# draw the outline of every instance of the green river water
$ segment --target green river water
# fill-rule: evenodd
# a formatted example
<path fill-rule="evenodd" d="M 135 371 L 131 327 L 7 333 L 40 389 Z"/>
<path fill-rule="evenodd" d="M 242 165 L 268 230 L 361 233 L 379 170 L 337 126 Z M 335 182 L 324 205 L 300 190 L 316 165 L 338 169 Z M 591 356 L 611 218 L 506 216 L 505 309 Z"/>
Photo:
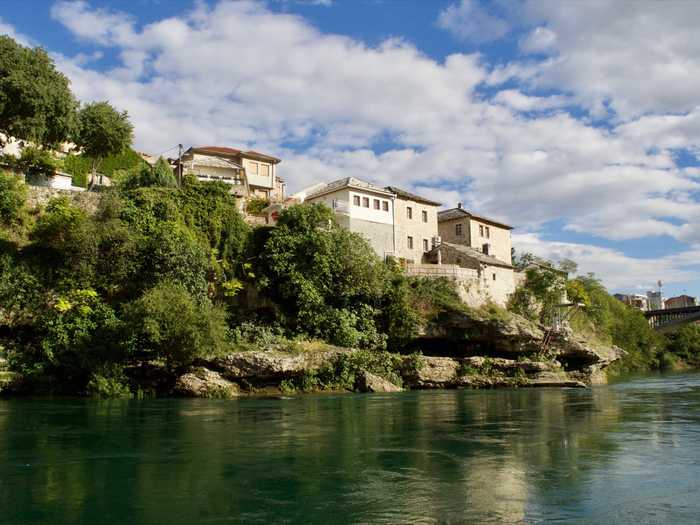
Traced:
<path fill-rule="evenodd" d="M 412 392 L 399 394 L 304 396 L 283 399 L 98 401 L 68 399 L 0 399 L 0 524 L 52 524 L 345 523 L 700 523 L 700 374 L 687 374 L 639 378 L 589 390 L 547 389 Z"/>

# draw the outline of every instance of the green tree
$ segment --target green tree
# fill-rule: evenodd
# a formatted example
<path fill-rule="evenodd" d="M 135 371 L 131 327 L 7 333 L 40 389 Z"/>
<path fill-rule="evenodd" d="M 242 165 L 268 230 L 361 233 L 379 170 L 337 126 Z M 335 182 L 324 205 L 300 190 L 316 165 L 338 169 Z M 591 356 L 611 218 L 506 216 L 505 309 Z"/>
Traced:
<path fill-rule="evenodd" d="M 121 153 L 130 146 L 133 138 L 133 127 L 126 112 L 118 112 L 107 102 L 94 102 L 86 105 L 80 109 L 78 116 L 78 128 L 75 141 L 77 146 L 82 149 L 84 154 L 92 159 L 91 170 L 93 181 L 100 162 L 107 156 Z"/>
<path fill-rule="evenodd" d="M 224 310 L 211 304 L 208 300 L 197 300 L 181 285 L 174 282 L 161 282 L 125 308 L 126 317 L 135 341 L 140 349 L 155 358 L 165 358 L 169 366 L 187 365 L 198 358 L 210 358 L 224 353 L 227 349 L 226 338 L 227 324 Z"/>
<path fill-rule="evenodd" d="M 6 135 L 31 141 L 40 146 L 55 146 L 70 138 L 75 124 L 75 115 L 77 104 L 70 90 L 69 79 L 56 70 L 53 62 L 45 51 L 39 48 L 30 49 L 20 45 L 8 36 L 0 36 L 0 132 Z"/>
<path fill-rule="evenodd" d="M 293 206 L 283 211 L 275 228 L 271 232 L 259 256 L 256 274 L 261 275 L 258 284 L 269 296 L 278 301 L 284 312 L 284 321 L 291 330 L 325 339 L 337 344 L 380 348 L 384 346 L 384 337 L 378 332 L 376 323 L 380 313 L 379 309 L 389 275 L 388 270 L 361 236 L 339 227 L 335 222 L 333 212 L 324 204 Z"/>
<path fill-rule="evenodd" d="M 694 323 L 692 324 L 686 324 L 667 334 L 667 341 L 666 350 L 681 359 L 688 364 L 695 367 L 700 367 L 700 325 Z"/>

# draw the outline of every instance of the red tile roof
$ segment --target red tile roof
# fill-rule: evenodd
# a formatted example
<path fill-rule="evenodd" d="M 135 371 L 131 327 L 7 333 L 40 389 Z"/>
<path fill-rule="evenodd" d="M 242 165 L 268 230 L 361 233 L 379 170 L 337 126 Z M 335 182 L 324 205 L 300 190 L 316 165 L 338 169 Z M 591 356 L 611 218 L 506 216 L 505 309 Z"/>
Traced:
<path fill-rule="evenodd" d="M 270 162 L 274 164 L 281 162 L 282 160 L 273 156 L 251 150 L 245 151 L 233 148 L 218 146 L 196 146 L 191 148 L 194 151 L 200 153 L 236 157 L 241 156 L 255 158 L 261 160 Z"/>

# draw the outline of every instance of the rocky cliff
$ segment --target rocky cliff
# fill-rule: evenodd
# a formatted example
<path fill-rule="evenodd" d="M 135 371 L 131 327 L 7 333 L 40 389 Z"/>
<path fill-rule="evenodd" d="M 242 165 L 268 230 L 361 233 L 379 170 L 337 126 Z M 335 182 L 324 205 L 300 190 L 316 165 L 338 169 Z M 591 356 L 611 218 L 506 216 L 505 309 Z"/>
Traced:
<path fill-rule="evenodd" d="M 275 393 L 299 390 L 349 389 L 358 391 L 385 392 L 405 389 L 523 387 L 584 387 L 605 382 L 605 368 L 623 355 L 621 349 L 593 344 L 567 330 L 550 335 L 548 344 L 544 345 L 545 333 L 541 328 L 518 316 L 506 315 L 491 317 L 460 312 L 451 314 L 426 330 L 416 344 L 429 346 L 431 355 L 401 355 L 384 353 L 379 367 L 372 352 L 327 346 L 324 350 L 292 353 L 272 350 L 236 352 L 219 359 L 200 363 L 177 380 L 176 392 L 184 395 L 214 397 L 231 397 L 260 393 Z M 434 355 L 441 346 L 445 355 Z"/>

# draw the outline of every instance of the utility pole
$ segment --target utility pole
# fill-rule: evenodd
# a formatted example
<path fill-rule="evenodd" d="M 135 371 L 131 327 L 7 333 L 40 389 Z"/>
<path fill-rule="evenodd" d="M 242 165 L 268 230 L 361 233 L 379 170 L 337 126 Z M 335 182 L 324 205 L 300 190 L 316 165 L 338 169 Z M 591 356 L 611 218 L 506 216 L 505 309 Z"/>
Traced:
<path fill-rule="evenodd" d="M 182 144 L 178 144 L 178 184 L 181 188 L 182 184 L 182 158 L 183 146 Z"/>

